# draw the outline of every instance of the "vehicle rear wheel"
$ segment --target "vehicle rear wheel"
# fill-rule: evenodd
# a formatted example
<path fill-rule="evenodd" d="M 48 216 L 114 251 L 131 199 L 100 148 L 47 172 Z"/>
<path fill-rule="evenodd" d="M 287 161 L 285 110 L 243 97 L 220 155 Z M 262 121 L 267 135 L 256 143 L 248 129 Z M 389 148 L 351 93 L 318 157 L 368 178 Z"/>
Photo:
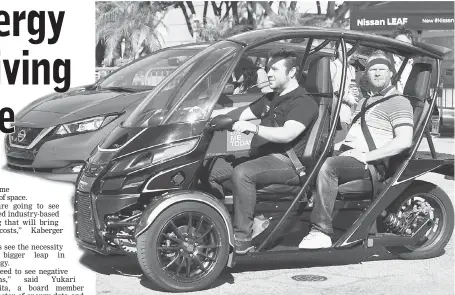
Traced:
<path fill-rule="evenodd" d="M 424 206 L 432 223 L 431 227 L 425 234 L 421 241 L 415 245 L 386 247 L 391 253 L 403 259 L 423 259 L 435 257 L 441 255 L 451 236 L 454 228 L 454 209 L 451 201 L 448 195 L 440 188 L 434 184 L 422 181 L 415 181 L 409 188 L 405 190 L 401 196 L 390 206 L 389 211 L 400 217 L 407 215 L 417 208 Z M 408 234 L 412 234 L 415 229 L 419 227 L 419 216 L 417 218 L 414 225 L 406 229 Z"/>
<path fill-rule="evenodd" d="M 161 213 L 153 223 L 150 228 L 137 238 L 137 255 L 139 263 L 146 277 L 166 291 L 176 292 L 187 292 L 200 290 L 209 287 L 215 280 L 226 266 L 229 253 L 228 231 L 221 215 L 212 208 L 204 204 L 195 202 L 183 202 L 172 206 Z"/>

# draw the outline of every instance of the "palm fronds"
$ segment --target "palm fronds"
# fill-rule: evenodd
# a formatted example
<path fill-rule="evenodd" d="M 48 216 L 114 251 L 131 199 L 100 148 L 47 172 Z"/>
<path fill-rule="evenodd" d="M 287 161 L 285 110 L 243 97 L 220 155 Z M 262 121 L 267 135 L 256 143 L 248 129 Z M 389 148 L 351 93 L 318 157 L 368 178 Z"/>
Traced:
<path fill-rule="evenodd" d="M 151 51 L 161 48 L 163 44 L 163 38 L 159 32 L 158 27 L 165 27 L 162 21 L 165 13 L 160 10 L 161 8 L 154 4 L 153 1 L 139 2 L 120 1 L 116 2 L 96 2 L 96 42 L 103 42 L 106 48 L 105 57 L 109 62 L 113 59 L 117 48 L 122 40 L 125 39 L 126 49 L 125 47 L 125 55 L 133 59 L 141 50 L 145 48 Z"/>

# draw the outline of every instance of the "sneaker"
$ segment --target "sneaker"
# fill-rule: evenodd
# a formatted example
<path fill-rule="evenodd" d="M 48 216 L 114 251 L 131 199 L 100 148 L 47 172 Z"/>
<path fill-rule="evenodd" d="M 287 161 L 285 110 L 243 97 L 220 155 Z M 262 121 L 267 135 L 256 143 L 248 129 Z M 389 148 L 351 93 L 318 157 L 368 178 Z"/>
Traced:
<path fill-rule="evenodd" d="M 243 241 L 235 239 L 235 250 L 236 254 L 245 254 L 250 251 L 254 250 L 254 246 L 251 245 L 251 241 Z"/>
<path fill-rule="evenodd" d="M 314 249 L 329 248 L 332 246 L 332 242 L 330 236 L 317 230 L 313 229 L 312 229 L 308 235 L 304 237 L 302 241 L 300 242 L 299 247 L 301 249 Z"/>

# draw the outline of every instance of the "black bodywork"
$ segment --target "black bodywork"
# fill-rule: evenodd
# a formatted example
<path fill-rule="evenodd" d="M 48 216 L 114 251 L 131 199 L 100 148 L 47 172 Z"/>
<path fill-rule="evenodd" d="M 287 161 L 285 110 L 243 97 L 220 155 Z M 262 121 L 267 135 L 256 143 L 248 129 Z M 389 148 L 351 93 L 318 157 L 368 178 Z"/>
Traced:
<path fill-rule="evenodd" d="M 7 167 L 11 169 L 37 173 L 48 178 L 59 180 L 75 181 L 79 170 L 92 151 L 111 131 L 128 117 L 132 110 L 136 108 L 154 86 L 150 83 L 141 81 L 133 85 L 134 77 L 139 77 L 141 73 L 145 74 L 144 79 L 151 76 L 152 69 L 156 79 L 162 77 L 157 77 L 159 68 L 160 75 L 165 75 L 179 64 L 179 60 L 192 56 L 210 45 L 209 43 L 195 43 L 169 47 L 155 52 L 125 65 L 91 85 L 71 89 L 64 93 L 50 94 L 35 100 L 24 108 L 16 115 L 15 132 L 5 137 L 5 153 L 7 157 Z M 102 126 L 95 130 L 88 130 L 62 134 L 57 131 L 66 125 L 92 119 L 105 116 Z"/>
<path fill-rule="evenodd" d="M 216 158 L 230 156 L 228 152 L 213 152 L 214 139 L 217 133 L 209 127 L 209 119 L 184 123 L 167 123 L 167 118 L 162 118 L 161 122 L 148 127 L 117 127 L 93 153 L 78 177 L 75 204 L 76 237 L 80 245 L 103 254 L 133 252 L 135 238 L 149 227 L 160 210 L 185 199 L 209 204 L 224 217 L 232 210 L 232 204 L 224 200 L 219 200 L 205 192 L 207 176 Z M 436 68 L 425 71 L 418 67 L 408 87 L 408 97 L 413 103 L 416 116 L 416 127 L 413 147 L 404 153 L 386 181 L 379 184 L 378 194 L 373 196 L 373 183 L 368 179 L 351 182 L 341 186 L 335 209 L 338 220 L 343 220 L 346 225 L 333 248 L 351 247 L 367 240 L 376 220 L 404 190 L 412 184 L 416 177 L 431 171 L 453 177 L 453 159 L 437 159 L 435 154 L 432 159 L 419 159 L 417 149 L 426 131 L 435 103 L 435 95 L 427 100 L 429 77 L 432 71 L 439 77 L 439 61 L 444 53 L 427 46 L 415 46 L 383 37 L 350 31 L 331 30 L 310 28 L 279 28 L 245 33 L 232 37 L 229 42 L 237 43 L 237 50 L 234 54 L 234 61 L 222 81 L 222 85 L 226 84 L 231 73 L 245 51 L 265 43 L 282 39 L 308 38 L 307 53 L 315 53 L 319 48 L 311 48 L 312 38 L 322 38 L 340 42 L 344 58 L 343 82 L 346 74 L 346 41 L 355 44 L 361 44 L 398 53 L 406 57 L 419 55 L 436 59 Z M 300 187 L 268 187 L 258 192 L 257 214 L 270 214 L 276 216 L 277 222 L 256 242 L 257 250 L 250 255 L 262 255 L 264 251 L 274 248 L 276 240 L 294 217 L 310 212 L 312 208 L 309 201 L 317 174 L 323 162 L 333 151 L 333 141 L 336 131 L 336 121 L 341 105 L 341 98 L 337 103 L 333 113 L 330 117 L 332 101 L 330 77 L 327 73 L 328 61 L 322 58 L 314 63 L 315 75 L 306 79 L 305 85 L 319 103 L 319 117 L 313 128 L 305 154 L 312 163 L 307 169 L 307 178 Z M 153 154 L 155 150 L 190 141 L 195 144 L 183 154 L 177 154 L 164 161 L 138 169 L 115 170 L 116 165 L 121 165 L 129 157 L 149 151 Z M 420 236 L 404 237 L 396 234 L 376 235 L 372 242 L 382 245 L 400 245 L 412 242 Z M 224 87 L 219 87 L 218 92 L 213 94 L 213 108 Z M 294 247 L 285 251 L 303 253 Z M 232 235 L 232 226 L 228 220 L 226 224 Z M 344 81 L 339 92 L 344 93 Z M 427 79 L 425 84 L 421 79 Z"/>

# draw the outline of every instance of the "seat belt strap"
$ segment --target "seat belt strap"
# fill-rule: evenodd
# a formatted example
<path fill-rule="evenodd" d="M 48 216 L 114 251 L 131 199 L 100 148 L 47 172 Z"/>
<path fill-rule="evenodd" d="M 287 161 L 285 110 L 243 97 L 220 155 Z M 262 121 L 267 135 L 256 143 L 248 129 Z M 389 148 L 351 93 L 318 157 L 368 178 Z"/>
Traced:
<path fill-rule="evenodd" d="M 365 107 L 366 105 L 366 99 L 362 106 L 361 113 L 362 113 L 361 120 L 361 129 L 367 143 L 369 151 L 375 150 L 376 148 L 374 141 L 366 123 L 365 115 L 366 115 Z"/>
<path fill-rule="evenodd" d="M 394 95 L 386 96 L 372 103 L 364 108 L 365 103 L 366 105 L 367 100 L 365 100 L 361 110 L 358 114 L 355 115 L 351 123 L 352 126 L 361 116 L 362 116 L 370 109 L 376 105 L 394 97 L 399 96 L 403 96 L 400 94 L 392 94 Z"/>
<path fill-rule="evenodd" d="M 289 145 L 287 145 L 286 148 L 286 152 L 293 165 L 295 170 L 296 170 L 297 174 L 300 178 L 302 181 L 302 179 L 306 174 L 306 169 L 298 158 L 293 148 Z M 280 127 L 278 124 L 275 119 L 272 119 L 275 128 L 276 127 Z"/>
<path fill-rule="evenodd" d="M 366 123 L 365 117 L 366 113 L 365 108 L 366 110 L 366 99 L 364 103 L 363 102 L 362 108 L 360 113 L 362 113 L 361 120 L 361 129 L 368 146 L 368 149 L 371 151 L 376 149 L 376 146 Z M 375 165 L 369 164 L 367 165 L 372 183 L 373 197 L 374 198 L 375 198 L 377 194 L 377 189 L 378 185 L 377 183 L 380 177 L 378 173 L 382 174 L 386 172 L 384 171 L 378 171 L 379 169 L 374 166 Z M 379 161 L 378 165 L 383 165 L 385 168 L 385 165 L 383 161 Z"/>

